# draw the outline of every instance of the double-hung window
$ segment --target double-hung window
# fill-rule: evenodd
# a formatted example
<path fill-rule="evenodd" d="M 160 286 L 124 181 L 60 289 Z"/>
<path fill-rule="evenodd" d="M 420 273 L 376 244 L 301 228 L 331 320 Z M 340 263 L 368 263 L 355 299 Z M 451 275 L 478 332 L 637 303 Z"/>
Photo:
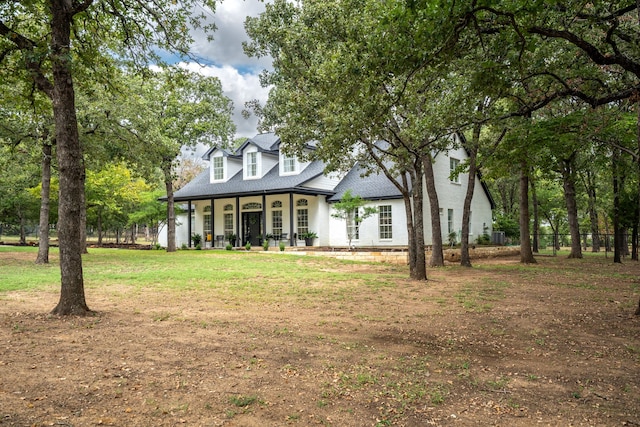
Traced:
<path fill-rule="evenodd" d="M 297 227 L 298 239 L 302 235 L 309 232 L 309 219 L 308 208 L 305 207 L 308 206 L 308 201 L 305 199 L 301 199 L 297 201 L 296 206 L 298 207 L 297 212 Z"/>
<path fill-rule="evenodd" d="M 392 212 L 391 205 L 383 205 L 378 207 L 379 227 L 379 237 L 381 240 L 386 239 L 393 239 L 392 226 Z"/>
<path fill-rule="evenodd" d="M 460 183 L 460 179 L 459 174 L 457 170 L 460 162 L 459 160 L 454 158 L 450 158 L 450 182 L 458 184 Z"/>
<path fill-rule="evenodd" d="M 246 154 L 246 176 L 249 177 L 256 177 L 257 175 L 257 152 L 249 152 L 247 153 Z"/>
<path fill-rule="evenodd" d="M 216 156 L 218 157 L 213 157 L 213 179 L 217 181 L 225 179 L 224 178 L 224 158 L 221 156 Z"/>
<path fill-rule="evenodd" d="M 289 156 L 285 154 L 284 156 L 283 154 L 283 173 L 292 173 L 296 171 L 296 160 L 295 156 Z"/>

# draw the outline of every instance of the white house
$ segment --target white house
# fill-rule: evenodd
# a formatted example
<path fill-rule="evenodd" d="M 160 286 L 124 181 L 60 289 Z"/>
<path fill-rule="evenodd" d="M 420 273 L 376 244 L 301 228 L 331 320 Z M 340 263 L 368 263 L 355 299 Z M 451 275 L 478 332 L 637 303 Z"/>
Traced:
<path fill-rule="evenodd" d="M 343 247 L 348 245 L 345 221 L 332 217 L 332 203 L 339 201 L 347 189 L 366 200 L 368 205 L 377 208 L 378 213 L 362 222 L 357 236 L 351 243 L 356 246 L 377 247 L 406 246 L 408 241 L 404 204 L 400 193 L 383 174 L 362 177 L 357 165 L 343 177 L 334 174 L 324 175 L 324 164 L 320 161 L 304 162 L 280 152 L 280 138 L 272 133 L 264 133 L 249 139 L 233 152 L 213 147 L 202 157 L 209 162 L 210 167 L 174 194 L 176 203 L 184 204 L 191 215 L 179 215 L 176 233 L 176 245 L 192 245 L 190 235 L 201 234 L 205 247 L 224 247 L 232 236 L 236 236 L 236 247 L 248 242 L 258 246 L 263 236 L 270 235 L 291 245 L 304 245 L 301 236 L 308 232 L 316 232 L 315 246 Z M 467 185 L 467 175 L 463 173 L 455 179 L 450 179 L 451 171 L 467 158 L 465 150 L 461 148 L 438 154 L 434 166 L 444 241 L 452 231 L 460 235 L 462 220 L 463 203 Z M 493 200 L 484 185 L 477 176 L 475 190 L 472 202 L 470 228 L 472 242 L 485 232 L 491 234 Z M 431 244 L 431 225 L 429 204 L 425 188 L 425 243 Z M 160 232 L 160 244 L 167 245 L 166 229 Z M 306 150 L 314 150 L 311 143 Z"/>

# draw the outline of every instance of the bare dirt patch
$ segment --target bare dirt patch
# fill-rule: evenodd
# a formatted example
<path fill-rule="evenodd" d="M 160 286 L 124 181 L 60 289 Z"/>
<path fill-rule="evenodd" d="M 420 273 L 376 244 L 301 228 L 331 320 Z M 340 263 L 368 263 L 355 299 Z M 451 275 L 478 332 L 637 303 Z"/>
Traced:
<path fill-rule="evenodd" d="M 615 266 L 608 260 L 568 260 L 560 258 L 538 258 L 548 269 L 519 265 L 516 258 L 477 261 L 473 269 L 450 267 L 431 271 L 428 284 L 407 280 L 329 298 L 287 297 L 274 304 L 229 300 L 202 291 L 160 292 L 91 288 L 88 303 L 98 314 L 85 318 L 57 318 L 46 314 L 57 303 L 57 290 L 0 294 L 0 426 L 82 426 L 105 425 L 132 426 L 272 426 L 295 425 L 367 426 L 482 425 L 517 426 L 540 425 L 640 425 L 640 317 L 632 315 L 640 293 L 640 267 L 634 261 Z M 385 269 L 383 265 L 345 264 L 344 270 Z"/>

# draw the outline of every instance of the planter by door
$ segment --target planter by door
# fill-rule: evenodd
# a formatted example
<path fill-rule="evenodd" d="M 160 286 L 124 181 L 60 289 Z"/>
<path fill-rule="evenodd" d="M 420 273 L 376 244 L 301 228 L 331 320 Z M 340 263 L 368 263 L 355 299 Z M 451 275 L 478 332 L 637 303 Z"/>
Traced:
<path fill-rule="evenodd" d="M 303 239 L 305 240 L 305 245 L 308 246 L 313 246 L 314 238 L 307 238 Z"/>

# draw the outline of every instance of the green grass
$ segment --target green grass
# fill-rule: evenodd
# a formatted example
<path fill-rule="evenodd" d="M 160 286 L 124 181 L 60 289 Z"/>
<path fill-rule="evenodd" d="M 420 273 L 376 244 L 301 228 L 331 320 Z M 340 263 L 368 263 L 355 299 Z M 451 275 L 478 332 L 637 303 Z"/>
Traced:
<path fill-rule="evenodd" d="M 186 292 L 216 292 L 227 298 L 242 297 L 244 301 L 276 301 L 288 296 L 320 298 L 325 301 L 341 301 L 350 296 L 361 286 L 369 288 L 368 293 L 373 294 L 386 288 L 399 279 L 406 279 L 407 272 L 400 269 L 391 269 L 385 273 L 343 272 L 338 268 L 345 261 L 307 257 L 291 254 L 271 252 L 219 251 L 180 251 L 169 253 L 162 251 L 107 249 L 90 249 L 89 254 L 83 255 L 83 274 L 86 288 L 114 289 L 114 293 L 124 292 L 128 293 L 148 290 Z M 35 265 L 37 248 L 27 247 L 0 247 L 0 265 L 2 272 L 0 283 L 0 293 L 19 290 L 50 290 L 59 288 L 60 278 L 57 248 L 51 248 L 50 265 Z M 377 282 L 383 282 L 378 286 L 371 285 Z"/>

